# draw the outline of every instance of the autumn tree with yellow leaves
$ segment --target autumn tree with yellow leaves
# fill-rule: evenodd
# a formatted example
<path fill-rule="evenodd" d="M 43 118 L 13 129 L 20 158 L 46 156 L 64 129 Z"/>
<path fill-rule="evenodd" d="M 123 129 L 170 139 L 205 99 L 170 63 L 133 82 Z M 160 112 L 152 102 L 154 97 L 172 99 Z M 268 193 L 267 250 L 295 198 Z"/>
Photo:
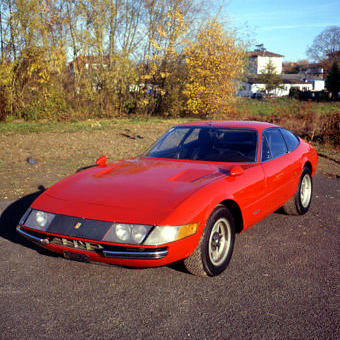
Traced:
<path fill-rule="evenodd" d="M 192 113 L 203 116 L 216 114 L 219 108 L 221 113 L 230 110 L 236 81 L 242 66 L 242 50 L 232 33 L 225 33 L 215 20 L 204 26 L 208 18 L 215 17 L 216 7 L 208 0 L 0 0 L 0 121 L 9 116 L 27 119 L 82 119 L 100 117 L 112 117 L 124 115 L 140 115 L 181 116 Z"/>
<path fill-rule="evenodd" d="M 11 115 L 21 118 L 29 119 L 44 118 L 55 118 L 66 109 L 63 85 L 61 81 L 66 63 L 66 52 L 63 37 L 63 20 L 59 10 L 58 3 L 48 0 L 2 0 L 0 8 L 2 12 L 1 19 L 1 39 L 0 88 L 3 96 L 2 101 L 6 103 L 2 116 Z"/>
<path fill-rule="evenodd" d="M 145 96 L 143 102 L 150 116 L 163 111 L 166 115 L 176 116 L 183 108 L 183 101 L 182 86 L 184 73 L 181 70 L 181 64 L 183 60 L 183 56 L 182 51 L 184 38 L 188 28 L 188 25 L 185 19 L 185 15 L 179 6 L 174 7 L 170 7 L 166 13 L 163 20 L 159 24 L 157 29 L 150 38 L 150 46 L 148 49 L 148 55 L 146 55 L 144 66 L 144 73 L 141 77 L 144 84 L 147 84 L 146 89 L 151 86 L 152 88 L 148 96 Z"/>
<path fill-rule="evenodd" d="M 215 118 L 231 111 L 235 98 L 235 92 L 237 88 L 237 80 L 240 79 L 245 56 L 242 44 L 238 43 L 232 33 L 228 32 L 224 32 L 222 27 L 217 21 L 210 21 L 207 25 L 202 28 L 198 33 L 195 41 L 189 41 L 185 50 L 186 62 L 188 78 L 185 87 L 184 93 L 187 97 L 186 108 L 188 111 L 203 117 L 210 116 Z"/>

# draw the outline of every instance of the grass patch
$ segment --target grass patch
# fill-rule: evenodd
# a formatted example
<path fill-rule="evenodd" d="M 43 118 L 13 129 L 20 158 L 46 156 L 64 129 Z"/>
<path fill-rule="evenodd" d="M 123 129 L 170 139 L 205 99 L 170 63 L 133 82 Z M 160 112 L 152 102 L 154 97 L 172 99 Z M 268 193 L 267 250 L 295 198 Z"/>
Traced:
<path fill-rule="evenodd" d="M 236 110 L 241 116 L 251 117 L 256 116 L 260 117 L 281 116 L 294 116 L 304 114 L 309 114 L 311 113 L 324 115 L 325 114 L 335 114 L 340 112 L 340 102 L 321 102 L 301 101 L 284 97 L 279 98 L 274 98 L 262 100 L 258 100 L 249 98 L 238 98 Z"/>
<path fill-rule="evenodd" d="M 334 161 L 340 164 L 340 156 L 339 149 L 332 148 L 327 144 L 323 144 L 312 142 L 312 144 L 315 148 L 319 155 L 320 156 L 321 156 Z"/>
<path fill-rule="evenodd" d="M 21 134 L 25 134 L 47 132 L 70 133 L 80 131 L 87 131 L 104 130 L 120 126 L 124 128 L 132 124 L 139 124 L 146 125 L 144 124 L 163 123 L 171 124 L 175 125 L 196 119 L 186 119 L 182 118 L 172 119 L 166 119 L 157 117 L 155 118 L 145 119 L 141 118 L 127 119 L 113 119 L 109 120 L 101 119 L 96 120 L 94 119 L 90 119 L 82 121 L 69 121 L 65 122 L 53 121 L 33 121 L 15 120 L 0 123 L 0 135 Z"/>
<path fill-rule="evenodd" d="M 149 120 L 142 119 L 92 120 L 68 122 L 27 121 L 13 121 L 5 123 L 0 123 L 1 132 L 0 147 L 2 151 L 0 159 L 0 199 L 14 199 L 36 191 L 41 186 L 48 187 L 65 177 L 73 173 L 78 169 L 95 163 L 96 159 L 102 155 L 107 155 L 109 161 L 133 157 L 141 154 L 161 135 L 173 125 L 189 121 L 189 119 L 169 119 L 153 118 Z M 302 132 L 315 131 L 315 137 L 319 133 L 316 127 L 322 126 L 322 121 L 318 120 L 310 126 L 303 126 L 305 120 L 286 117 L 287 121 L 282 120 L 277 124 L 296 129 L 300 128 Z M 317 149 L 331 159 L 337 159 L 338 149 L 329 147 L 323 143 L 315 145 Z M 335 163 L 334 170 L 330 171 L 328 167 L 323 168 L 325 173 L 331 173 L 340 174 L 339 164 Z M 31 164 L 26 160 L 30 158 L 34 159 L 35 163 Z M 142 137 L 135 139 L 136 134 Z"/>

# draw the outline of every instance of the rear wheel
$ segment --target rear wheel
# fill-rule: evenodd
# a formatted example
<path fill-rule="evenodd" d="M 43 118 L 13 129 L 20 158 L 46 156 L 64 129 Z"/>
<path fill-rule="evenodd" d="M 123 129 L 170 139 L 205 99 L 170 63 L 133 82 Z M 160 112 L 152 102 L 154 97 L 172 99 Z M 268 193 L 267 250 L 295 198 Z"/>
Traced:
<path fill-rule="evenodd" d="M 218 275 L 225 270 L 231 258 L 233 250 L 235 238 L 235 225 L 233 216 L 228 209 L 223 206 L 218 206 L 211 214 L 206 225 L 200 241 L 194 252 L 191 256 L 184 260 L 184 265 L 190 273 L 200 276 L 214 276 Z"/>
<path fill-rule="evenodd" d="M 283 210 L 290 215 L 302 215 L 306 213 L 309 209 L 311 203 L 313 190 L 313 184 L 310 170 L 308 168 L 304 168 L 301 175 L 299 185 L 296 194 L 283 206 Z"/>

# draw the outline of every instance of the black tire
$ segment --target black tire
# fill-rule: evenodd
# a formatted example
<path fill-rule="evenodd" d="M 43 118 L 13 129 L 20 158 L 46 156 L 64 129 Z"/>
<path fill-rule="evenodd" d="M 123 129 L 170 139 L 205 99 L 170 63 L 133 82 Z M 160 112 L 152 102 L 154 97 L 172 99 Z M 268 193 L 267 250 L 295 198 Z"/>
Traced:
<path fill-rule="evenodd" d="M 311 203 L 313 191 L 313 183 L 311 173 L 308 168 L 304 168 L 302 172 L 297 190 L 294 196 L 282 207 L 285 213 L 289 215 L 302 215 L 306 213 L 309 209 Z"/>
<path fill-rule="evenodd" d="M 233 216 L 227 208 L 223 206 L 218 206 L 210 215 L 199 243 L 192 255 L 184 260 L 184 264 L 187 270 L 191 273 L 198 276 L 216 276 L 223 272 L 226 268 L 231 258 L 234 246 L 235 238 L 235 224 Z"/>

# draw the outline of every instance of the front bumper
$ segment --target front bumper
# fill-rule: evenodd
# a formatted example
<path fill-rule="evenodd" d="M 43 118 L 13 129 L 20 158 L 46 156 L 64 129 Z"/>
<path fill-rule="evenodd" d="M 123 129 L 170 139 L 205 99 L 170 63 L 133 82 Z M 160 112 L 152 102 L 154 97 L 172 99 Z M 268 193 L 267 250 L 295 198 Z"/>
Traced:
<path fill-rule="evenodd" d="M 47 245 L 50 243 L 48 238 L 40 238 L 32 235 L 26 232 L 19 226 L 17 226 L 16 230 L 18 234 L 19 234 L 27 239 L 32 242 L 39 245 Z"/>
<path fill-rule="evenodd" d="M 104 250 L 103 252 L 103 256 L 107 258 L 111 258 L 130 259 L 139 259 L 148 260 L 161 259 L 168 255 L 168 251 L 169 250 L 165 249 L 164 250 L 150 251 L 139 252 L 129 251 L 108 251 Z"/>
<path fill-rule="evenodd" d="M 101 255 L 103 258 L 112 259 L 144 260 L 157 260 L 162 259 L 168 255 L 168 250 L 165 248 L 158 248 L 154 250 L 147 248 L 139 248 L 135 250 L 128 250 L 123 247 L 118 247 L 122 250 L 111 250 L 105 249 L 105 244 L 101 244 L 73 239 L 44 235 L 35 231 L 25 230 L 19 225 L 16 229 L 19 234 L 34 243 L 44 247 L 53 251 L 55 251 L 55 247 L 60 247 L 60 249 L 67 248 L 68 252 L 71 249 L 77 252 L 84 252 L 88 253 L 95 251 L 97 255 Z"/>

